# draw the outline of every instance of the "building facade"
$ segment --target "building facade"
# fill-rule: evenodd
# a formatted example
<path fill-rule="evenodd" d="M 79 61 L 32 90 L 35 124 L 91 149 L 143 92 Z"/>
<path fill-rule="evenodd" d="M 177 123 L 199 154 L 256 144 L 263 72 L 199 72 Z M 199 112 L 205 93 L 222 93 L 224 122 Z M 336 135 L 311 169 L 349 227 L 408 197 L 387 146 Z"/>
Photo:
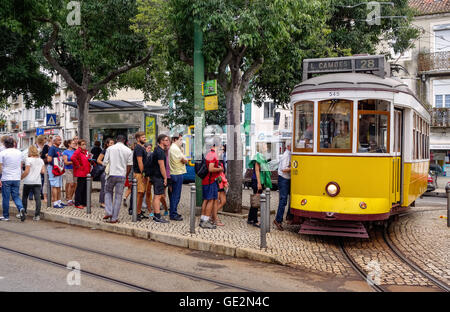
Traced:
<path fill-rule="evenodd" d="M 431 0 L 410 0 L 408 4 L 418 12 L 412 24 L 421 31 L 419 39 L 414 42 L 415 47 L 401 55 L 394 56 L 393 63 L 401 65 L 405 70 L 400 70 L 398 75 L 403 81 L 407 82 L 409 86 L 417 95 L 424 104 L 428 106 L 432 116 L 432 120 L 430 137 L 431 163 L 439 164 L 443 169 L 448 168 L 447 174 L 450 175 L 450 163 L 449 159 L 450 153 L 450 0 L 435 1 Z"/>

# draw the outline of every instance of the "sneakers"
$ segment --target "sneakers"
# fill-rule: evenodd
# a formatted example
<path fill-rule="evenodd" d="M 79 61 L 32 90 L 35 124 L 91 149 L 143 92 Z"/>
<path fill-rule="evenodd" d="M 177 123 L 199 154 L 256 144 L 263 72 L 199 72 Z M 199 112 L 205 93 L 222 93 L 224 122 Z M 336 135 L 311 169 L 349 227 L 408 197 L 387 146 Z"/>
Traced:
<path fill-rule="evenodd" d="M 34 217 L 33 218 L 34 221 L 39 221 L 40 220 L 40 216 L 36 216 Z"/>
<path fill-rule="evenodd" d="M 170 215 L 169 214 L 167 210 L 166 211 L 165 209 L 164 216 Z"/>
<path fill-rule="evenodd" d="M 276 220 L 274 220 L 273 223 L 277 228 L 279 231 L 283 231 L 284 229 L 281 223 L 280 223 Z"/>
<path fill-rule="evenodd" d="M 67 206 L 69 205 L 67 204 L 66 204 L 62 202 L 61 201 L 60 206 L 64 207 Z"/>
<path fill-rule="evenodd" d="M 154 217 L 154 213 L 153 212 L 149 214 L 149 217 Z"/>
<path fill-rule="evenodd" d="M 4 216 L 0 216 L 0 221 L 9 221 L 9 218 L 5 218 Z"/>
<path fill-rule="evenodd" d="M 201 228 L 208 229 L 216 229 L 216 225 L 212 224 L 209 220 L 207 221 L 205 221 L 201 220 L 199 225 Z"/>
<path fill-rule="evenodd" d="M 21 222 L 24 222 L 26 218 L 26 213 L 24 208 L 20 209 L 20 218 Z"/>
<path fill-rule="evenodd" d="M 147 219 L 150 217 L 146 216 L 142 211 L 138 216 L 142 219 Z"/>
<path fill-rule="evenodd" d="M 170 220 L 179 221 L 183 221 L 183 219 L 181 215 L 177 215 L 177 216 L 173 218 L 171 216 Z"/>
<path fill-rule="evenodd" d="M 162 218 L 159 218 L 155 216 L 154 215 L 153 219 L 155 222 L 160 223 L 169 223 L 169 221 L 164 219 L 165 218 L 160 217 Z"/>
<path fill-rule="evenodd" d="M 69 200 L 66 206 L 73 206 L 74 204 L 72 200 Z"/>
<path fill-rule="evenodd" d="M 55 208 L 59 209 L 64 208 L 64 206 L 56 204 L 56 206 L 54 203 L 53 208 Z"/>

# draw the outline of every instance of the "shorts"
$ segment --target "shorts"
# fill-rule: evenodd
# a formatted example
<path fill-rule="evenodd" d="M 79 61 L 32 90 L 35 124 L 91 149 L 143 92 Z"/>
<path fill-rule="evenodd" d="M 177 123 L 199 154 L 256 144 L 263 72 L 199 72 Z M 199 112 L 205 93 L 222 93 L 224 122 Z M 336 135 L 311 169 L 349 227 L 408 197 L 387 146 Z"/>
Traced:
<path fill-rule="evenodd" d="M 62 175 L 58 176 L 54 176 L 53 172 L 52 174 L 52 169 L 54 169 L 50 166 L 48 166 L 47 169 L 49 180 L 50 186 L 53 187 L 59 188 L 62 187 Z"/>
<path fill-rule="evenodd" d="M 208 185 L 202 185 L 202 189 L 203 197 L 204 200 L 214 200 L 218 199 L 218 184 L 215 182 L 212 183 Z"/>
<path fill-rule="evenodd" d="M 77 181 L 76 182 L 76 177 L 74 177 L 73 173 L 73 169 L 65 169 L 65 174 L 64 174 L 66 182 L 67 183 L 76 183 Z"/>
<path fill-rule="evenodd" d="M 145 193 L 145 192 L 147 188 L 148 178 L 143 176 L 143 174 L 139 173 L 134 173 L 134 177 L 137 181 L 137 192 L 140 193 Z"/>
<path fill-rule="evenodd" d="M 153 185 L 154 191 L 154 195 L 163 195 L 165 194 L 165 190 L 164 181 L 162 178 L 156 177 L 152 177 L 151 180 Z"/>

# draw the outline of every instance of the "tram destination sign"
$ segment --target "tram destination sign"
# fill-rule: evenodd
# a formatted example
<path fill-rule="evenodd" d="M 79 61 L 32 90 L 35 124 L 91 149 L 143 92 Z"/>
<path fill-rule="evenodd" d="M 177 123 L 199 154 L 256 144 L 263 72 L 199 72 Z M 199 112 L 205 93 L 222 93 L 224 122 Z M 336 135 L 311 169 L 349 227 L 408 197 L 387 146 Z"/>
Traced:
<path fill-rule="evenodd" d="M 373 56 L 363 56 L 343 57 L 335 58 L 313 59 L 308 59 L 304 60 L 304 76 L 303 80 L 309 79 L 309 74 L 320 74 L 342 72 L 362 72 L 366 71 L 375 72 L 380 76 L 384 76 L 384 64 L 385 66 L 384 56 L 377 55 Z"/>

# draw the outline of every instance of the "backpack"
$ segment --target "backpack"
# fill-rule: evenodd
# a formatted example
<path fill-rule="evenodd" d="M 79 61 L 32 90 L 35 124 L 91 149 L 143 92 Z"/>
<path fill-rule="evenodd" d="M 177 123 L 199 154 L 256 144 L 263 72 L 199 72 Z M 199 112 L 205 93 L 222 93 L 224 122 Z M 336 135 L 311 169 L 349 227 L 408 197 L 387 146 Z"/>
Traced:
<path fill-rule="evenodd" d="M 53 157 L 53 161 L 54 165 L 53 164 L 52 172 L 54 176 L 60 176 L 64 174 L 65 172 L 64 166 L 64 162 L 60 154 L 60 152 L 57 152 L 58 157 Z"/>
<path fill-rule="evenodd" d="M 153 166 L 154 168 L 153 159 L 153 152 L 152 152 L 148 154 L 144 164 L 144 172 L 143 172 L 146 177 L 150 177 L 154 172 Z"/>
<path fill-rule="evenodd" d="M 195 172 L 198 177 L 202 179 L 203 179 L 207 176 L 209 172 L 208 168 L 206 164 L 206 160 L 203 154 L 202 155 L 202 160 L 196 160 L 195 163 Z"/>

